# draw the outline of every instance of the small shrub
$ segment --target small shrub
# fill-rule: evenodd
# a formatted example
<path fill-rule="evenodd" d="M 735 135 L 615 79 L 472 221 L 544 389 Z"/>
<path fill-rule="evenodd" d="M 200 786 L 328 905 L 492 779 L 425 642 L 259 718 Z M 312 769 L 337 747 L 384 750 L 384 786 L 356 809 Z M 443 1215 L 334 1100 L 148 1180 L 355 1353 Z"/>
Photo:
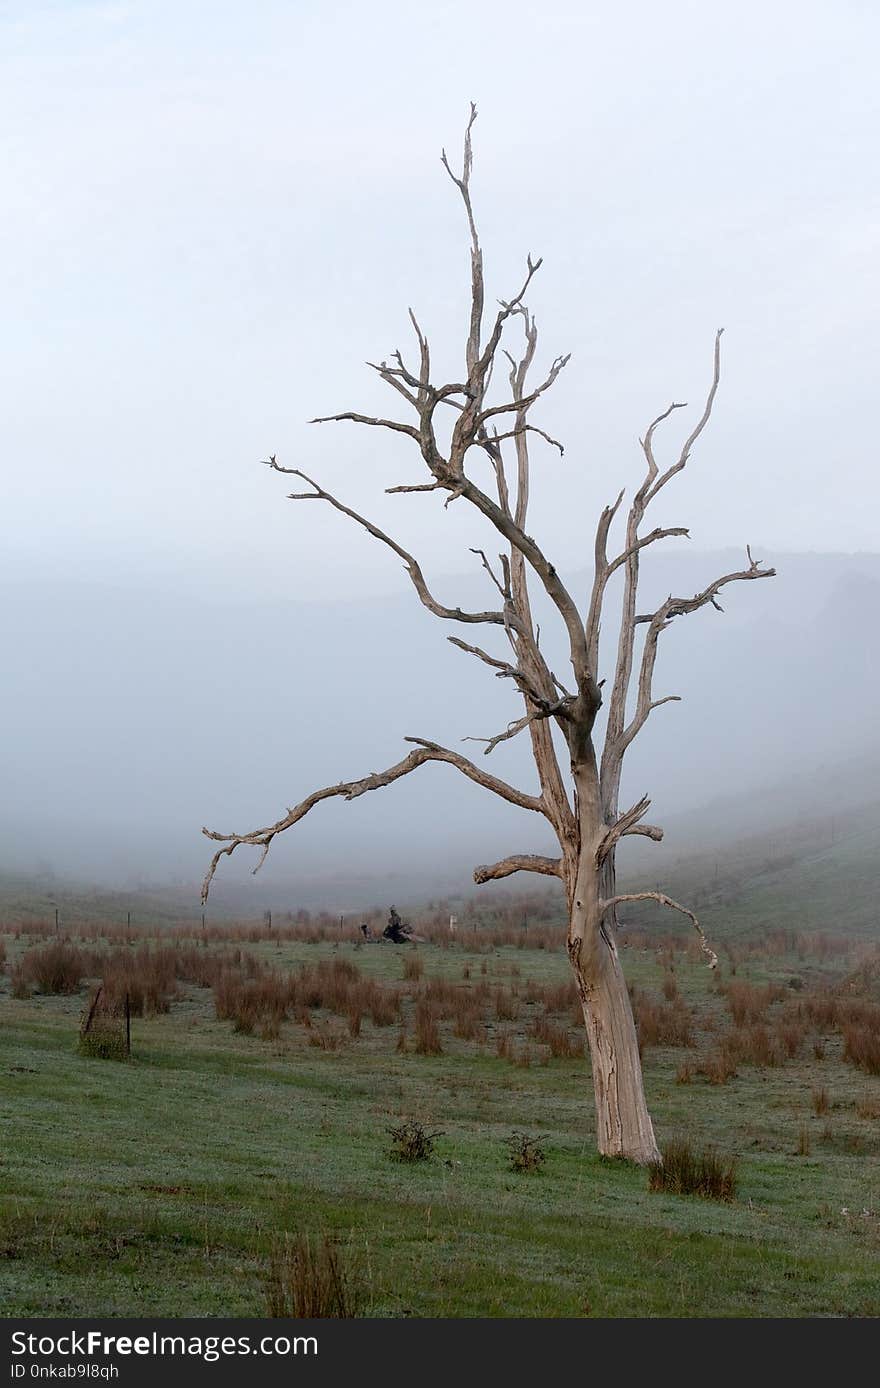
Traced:
<path fill-rule="evenodd" d="M 435 1140 L 444 1134 L 439 1130 L 428 1132 L 422 1123 L 416 1120 L 408 1120 L 398 1126 L 387 1129 L 392 1139 L 390 1155 L 393 1160 L 406 1163 L 413 1163 L 430 1159 L 434 1152 Z"/>
<path fill-rule="evenodd" d="M 736 1160 L 724 1158 L 710 1149 L 699 1151 L 686 1139 L 679 1138 L 668 1142 L 662 1150 L 662 1160 L 649 1166 L 649 1187 L 651 1191 L 695 1196 L 727 1202 L 734 1200 L 736 1188 Z"/>
<path fill-rule="evenodd" d="M 823 1116 L 828 1110 L 830 1105 L 827 1089 L 822 1086 L 813 1090 L 812 1097 L 812 1105 L 816 1116 Z"/>
<path fill-rule="evenodd" d="M 662 988 L 663 995 L 667 1002 L 672 1002 L 679 996 L 679 992 L 677 982 L 673 973 L 669 972 L 664 977 Z"/>
<path fill-rule="evenodd" d="M 410 981 L 416 981 L 422 978 L 424 971 L 423 961 L 416 955 L 412 954 L 405 957 L 403 963 L 403 979 Z"/>
<path fill-rule="evenodd" d="M 824 1059 L 825 1055 L 825 1045 L 823 1041 L 818 1040 L 813 1043 L 813 1052 L 815 1059 L 820 1060 Z"/>
<path fill-rule="evenodd" d="M 295 1319 L 338 1318 L 353 1318 L 358 1315 L 362 1298 L 357 1276 L 345 1263 L 340 1251 L 325 1234 L 319 1238 L 306 1235 L 297 1235 L 278 1244 L 270 1254 L 266 1288 L 267 1315 L 272 1318 Z"/>
<path fill-rule="evenodd" d="M 521 1173 L 537 1173 L 543 1168 L 546 1158 L 546 1154 L 539 1139 L 518 1132 L 512 1134 L 506 1141 L 509 1158 L 509 1170 Z"/>
<path fill-rule="evenodd" d="M 796 1149 L 797 1155 L 804 1156 L 809 1156 L 811 1151 L 810 1135 L 806 1125 L 801 1125 L 799 1130 L 797 1147 Z"/>
<path fill-rule="evenodd" d="M 676 1083 L 682 1085 L 692 1083 L 693 1071 L 690 1062 L 686 1061 L 679 1067 L 675 1077 Z"/>

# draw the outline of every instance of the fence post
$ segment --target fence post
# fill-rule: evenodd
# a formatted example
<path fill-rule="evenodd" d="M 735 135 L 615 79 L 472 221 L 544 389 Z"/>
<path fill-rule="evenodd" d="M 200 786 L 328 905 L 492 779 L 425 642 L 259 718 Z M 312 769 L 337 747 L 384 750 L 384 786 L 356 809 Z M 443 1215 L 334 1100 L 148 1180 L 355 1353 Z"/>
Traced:
<path fill-rule="evenodd" d="M 96 990 L 82 1034 L 86 1035 L 90 1030 L 99 999 L 103 990 L 103 983 Z"/>

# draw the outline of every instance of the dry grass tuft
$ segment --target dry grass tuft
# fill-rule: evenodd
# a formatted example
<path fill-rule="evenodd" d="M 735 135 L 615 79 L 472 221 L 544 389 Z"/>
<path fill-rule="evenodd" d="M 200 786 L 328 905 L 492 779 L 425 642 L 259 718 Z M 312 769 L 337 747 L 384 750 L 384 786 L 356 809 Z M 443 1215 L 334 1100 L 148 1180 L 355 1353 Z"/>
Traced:
<path fill-rule="evenodd" d="M 711 1149 L 696 1150 L 688 1139 L 678 1138 L 667 1143 L 662 1150 L 662 1160 L 649 1167 L 649 1187 L 651 1191 L 694 1196 L 728 1202 L 734 1200 L 736 1189 L 736 1160 L 722 1157 Z"/>
<path fill-rule="evenodd" d="M 362 1297 L 357 1277 L 351 1267 L 346 1267 L 341 1251 L 326 1234 L 319 1238 L 306 1234 L 287 1238 L 271 1251 L 266 1282 L 266 1304 L 268 1317 L 289 1319 L 355 1318 L 359 1313 Z"/>

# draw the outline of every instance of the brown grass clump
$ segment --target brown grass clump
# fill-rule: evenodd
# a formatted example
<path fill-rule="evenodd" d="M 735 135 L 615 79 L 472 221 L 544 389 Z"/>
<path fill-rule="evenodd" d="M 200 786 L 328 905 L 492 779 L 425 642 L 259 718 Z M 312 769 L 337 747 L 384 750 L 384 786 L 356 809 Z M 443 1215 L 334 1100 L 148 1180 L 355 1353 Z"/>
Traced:
<path fill-rule="evenodd" d="M 357 1276 L 345 1263 L 340 1251 L 325 1233 L 320 1238 L 303 1235 L 287 1238 L 271 1251 L 266 1282 L 266 1304 L 268 1317 L 288 1319 L 353 1318 L 358 1315 L 362 1298 Z"/>
<path fill-rule="evenodd" d="M 530 1028 L 530 1033 L 538 1042 L 549 1047 L 551 1056 L 555 1058 L 583 1058 L 583 1041 L 582 1036 L 574 1040 L 568 1030 L 553 1023 L 545 1015 L 534 1019 Z"/>
<path fill-rule="evenodd" d="M 460 1039 L 472 1041 L 482 1040 L 485 1034 L 485 1026 L 480 1017 L 478 1008 L 460 1010 L 456 1015 L 453 1028 L 453 1034 Z"/>
<path fill-rule="evenodd" d="M 219 1020 L 232 1020 L 235 1033 L 249 1035 L 259 1028 L 277 1035 L 281 1024 L 287 1017 L 291 1002 L 291 989 L 288 981 L 279 974 L 267 972 L 261 977 L 246 979 L 236 972 L 230 971 L 221 974 L 213 987 L 215 1014 Z"/>
<path fill-rule="evenodd" d="M 736 1160 L 724 1158 L 710 1149 L 698 1150 L 685 1138 L 669 1141 L 662 1149 L 662 1160 L 649 1166 L 649 1187 L 651 1191 L 695 1196 L 727 1202 L 734 1200 L 736 1189 Z"/>
<path fill-rule="evenodd" d="M 23 953 L 15 971 L 16 979 L 22 986 L 33 985 L 42 994 L 71 994 L 78 991 L 84 978 L 92 971 L 89 967 L 90 961 L 83 952 L 71 944 L 61 941 L 51 941 L 45 945 L 33 947 Z"/>
<path fill-rule="evenodd" d="M 495 1016 L 497 1020 L 502 1021 L 515 1020 L 519 1014 L 519 1002 L 512 992 L 500 987 L 495 990 L 494 998 Z"/>
<path fill-rule="evenodd" d="M 440 1055 L 443 1049 L 438 1023 L 436 1009 L 428 1002 L 422 1000 L 416 1005 L 415 1016 L 415 1038 L 414 1049 L 418 1054 L 427 1055 Z"/>
<path fill-rule="evenodd" d="M 343 1042 L 342 1034 L 328 1026 L 315 1026 L 309 1031 L 308 1044 L 313 1047 L 332 1052 L 338 1050 Z"/>
<path fill-rule="evenodd" d="M 880 1008 L 877 1008 L 878 1020 L 873 1024 L 851 1025 L 845 1026 L 843 1031 L 844 1043 L 844 1057 L 848 1062 L 872 1075 L 880 1075 Z"/>
<path fill-rule="evenodd" d="M 760 1022 L 751 1025 L 736 1027 L 725 1035 L 721 1043 L 722 1049 L 727 1052 L 735 1064 L 752 1064 L 759 1067 L 774 1067 L 782 1064 L 785 1057 L 785 1050 L 777 1035 Z"/>
<path fill-rule="evenodd" d="M 735 1025 L 739 1027 L 762 1020 L 766 1015 L 768 1008 L 775 1002 L 779 1001 L 785 996 L 784 990 L 774 984 L 761 987 L 745 982 L 728 983 L 725 991 L 728 1006 Z"/>
<path fill-rule="evenodd" d="M 828 1112 L 830 1105 L 828 1093 L 825 1087 L 814 1088 L 812 1095 L 812 1106 L 816 1116 L 821 1116 Z"/>
<path fill-rule="evenodd" d="M 719 1046 L 715 1051 L 711 1052 L 699 1065 L 698 1070 L 711 1084 L 724 1085 L 731 1079 L 736 1077 L 737 1073 L 736 1062 L 729 1052 Z"/>
<path fill-rule="evenodd" d="M 679 996 L 679 992 L 676 978 L 673 973 L 670 971 L 665 974 L 662 987 L 663 996 L 667 1002 L 674 1002 Z"/>
<path fill-rule="evenodd" d="M 690 1047 L 694 1044 L 693 1025 L 691 1013 L 680 998 L 673 1002 L 659 1003 L 637 988 L 631 990 L 631 1000 L 640 1049 L 652 1046 Z"/>
<path fill-rule="evenodd" d="M 409 981 L 416 981 L 422 978 L 424 971 L 423 961 L 416 954 L 409 954 L 404 958 L 403 965 L 403 979 Z"/>

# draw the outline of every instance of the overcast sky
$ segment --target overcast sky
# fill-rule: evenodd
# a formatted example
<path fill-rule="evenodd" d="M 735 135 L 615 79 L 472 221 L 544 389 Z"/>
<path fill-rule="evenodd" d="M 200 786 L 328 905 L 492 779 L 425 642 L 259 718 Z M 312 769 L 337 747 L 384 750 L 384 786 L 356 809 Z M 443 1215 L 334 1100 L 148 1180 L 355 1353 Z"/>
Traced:
<path fill-rule="evenodd" d="M 310 416 L 346 408 L 390 411 L 400 402 L 362 364 L 409 345 L 406 305 L 417 309 L 443 374 L 460 371 L 469 266 L 463 212 L 438 160 L 442 144 L 458 159 L 468 100 L 478 101 L 474 190 L 491 297 L 511 294 L 528 250 L 546 259 L 529 299 L 542 328 L 541 352 L 574 354 L 540 420 L 568 445 L 565 460 L 537 452 L 532 528 L 562 564 L 584 565 L 597 508 L 638 475 L 638 431 L 674 397 L 698 404 L 709 380 L 713 329 L 726 327 L 724 379 L 713 428 L 659 519 L 691 526 L 695 546 L 876 550 L 880 496 L 871 398 L 876 381 L 878 8 L 858 0 L 601 4 L 571 0 L 355 4 L 333 1 L 0 3 L 0 141 L 5 169 L 0 254 L 5 331 L 2 337 L 3 562 L 19 571 L 172 585 L 181 578 L 215 592 L 319 597 L 400 587 L 396 560 L 332 514 L 284 502 L 285 482 L 256 465 L 269 452 L 306 468 L 394 530 L 439 573 L 467 569 L 476 533 L 436 496 L 384 498 L 383 487 L 420 476 L 406 443 L 343 425 L 308 428 Z"/>

